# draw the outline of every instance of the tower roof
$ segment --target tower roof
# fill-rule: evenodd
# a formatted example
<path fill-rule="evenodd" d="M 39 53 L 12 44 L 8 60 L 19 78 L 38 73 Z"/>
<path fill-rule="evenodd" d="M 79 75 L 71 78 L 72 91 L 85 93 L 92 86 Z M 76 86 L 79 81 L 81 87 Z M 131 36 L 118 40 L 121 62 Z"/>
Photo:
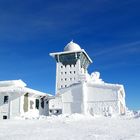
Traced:
<path fill-rule="evenodd" d="M 80 46 L 72 41 L 66 45 L 64 49 L 64 51 L 80 51 L 81 50 Z"/>
<path fill-rule="evenodd" d="M 91 64 L 92 62 L 92 61 L 88 55 L 83 48 L 82 50 L 81 47 L 77 44 L 72 41 L 66 45 L 63 52 L 60 52 L 50 53 L 50 56 L 54 57 L 55 59 L 57 55 L 58 56 L 65 54 L 77 53 L 80 52 L 84 54 L 90 62 Z"/>

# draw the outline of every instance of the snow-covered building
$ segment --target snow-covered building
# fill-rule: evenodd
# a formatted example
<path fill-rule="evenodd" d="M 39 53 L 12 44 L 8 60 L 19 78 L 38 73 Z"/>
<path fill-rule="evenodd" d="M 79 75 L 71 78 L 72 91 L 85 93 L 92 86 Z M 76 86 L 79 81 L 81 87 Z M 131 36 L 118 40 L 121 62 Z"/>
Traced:
<path fill-rule="evenodd" d="M 87 70 L 88 66 L 92 63 L 92 61 L 86 52 L 77 44 L 72 41 L 66 45 L 63 52 L 51 53 L 50 54 L 56 61 L 56 99 L 55 97 L 51 103 L 51 100 L 49 106 L 52 107 L 53 111 L 56 115 L 58 111 L 59 113 L 58 108 L 62 111 L 63 114 L 68 114 L 77 113 L 90 114 L 95 115 L 93 114 L 111 115 L 112 113 L 117 114 L 125 114 L 126 109 L 125 100 L 125 93 L 123 85 L 105 83 L 100 78 L 100 74 L 99 72 L 95 72 L 90 75 L 89 75 Z"/>
<path fill-rule="evenodd" d="M 14 80 L 10 81 L 0 81 L 0 119 L 8 119 L 24 115 L 32 116 L 45 115 L 49 115 L 49 103 L 48 101 L 51 96 L 51 95 L 28 88 L 27 88 L 25 83 L 21 80 Z"/>

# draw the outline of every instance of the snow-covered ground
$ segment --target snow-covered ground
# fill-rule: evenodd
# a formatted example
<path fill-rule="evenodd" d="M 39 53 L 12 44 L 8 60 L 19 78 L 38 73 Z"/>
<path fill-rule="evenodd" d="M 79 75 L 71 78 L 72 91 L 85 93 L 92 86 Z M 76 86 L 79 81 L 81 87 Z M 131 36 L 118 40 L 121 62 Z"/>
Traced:
<path fill-rule="evenodd" d="M 82 115 L 74 114 L 76 115 L 69 116 L 47 117 L 40 117 L 40 119 L 34 119 L 28 120 L 30 119 L 24 120 L 25 119 L 5 120 L 1 120 L 0 123 L 0 140 L 140 140 L 140 117 L 135 118 L 133 117 L 111 117 L 113 118 L 107 117 L 86 117 Z"/>

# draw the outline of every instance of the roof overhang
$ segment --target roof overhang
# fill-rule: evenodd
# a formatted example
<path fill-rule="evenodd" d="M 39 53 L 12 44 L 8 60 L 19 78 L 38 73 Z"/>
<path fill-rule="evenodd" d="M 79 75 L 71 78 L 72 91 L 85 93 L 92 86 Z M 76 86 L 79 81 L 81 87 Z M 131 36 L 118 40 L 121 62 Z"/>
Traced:
<path fill-rule="evenodd" d="M 73 53 L 81 52 L 85 54 L 85 55 L 88 59 L 90 62 L 91 64 L 92 62 L 92 60 L 91 59 L 85 51 L 84 49 L 80 49 L 82 50 L 74 51 L 68 51 L 60 52 L 50 53 L 49 55 L 53 57 L 54 59 L 56 55 L 66 54 Z"/>

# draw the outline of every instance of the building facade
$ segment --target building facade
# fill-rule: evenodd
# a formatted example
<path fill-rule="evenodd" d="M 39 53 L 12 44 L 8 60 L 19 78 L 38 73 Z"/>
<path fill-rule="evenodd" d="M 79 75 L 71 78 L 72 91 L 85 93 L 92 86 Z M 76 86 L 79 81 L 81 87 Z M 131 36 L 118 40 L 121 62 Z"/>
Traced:
<path fill-rule="evenodd" d="M 0 81 L 0 119 L 9 119 L 14 118 L 20 116 L 25 116 L 27 115 L 28 117 L 31 116 L 33 117 L 41 115 L 49 115 L 49 97 L 51 97 L 51 95 L 31 89 L 26 87 L 26 85 L 23 81 L 19 80 L 13 80 L 11 81 Z"/>
<path fill-rule="evenodd" d="M 125 100 L 125 93 L 123 85 L 113 84 L 106 83 L 100 79 L 100 74 L 99 72 L 95 72 L 90 75 L 88 73 L 88 69 L 87 71 L 88 66 L 92 63 L 92 61 L 88 55 L 85 51 L 86 50 L 81 49 L 79 45 L 71 41 L 72 42 L 68 43 L 64 49 L 64 52 L 51 53 L 50 55 L 56 60 L 56 94 L 57 96 L 56 101 L 54 97 L 53 102 L 50 102 L 50 106 L 53 106 L 53 110 L 57 110 L 58 106 L 56 105 L 61 104 L 62 113 L 65 114 L 71 114 L 76 113 L 89 114 L 93 115 L 95 114 L 100 115 L 119 114 L 125 114 L 126 109 Z M 58 97 L 59 95 L 59 99 L 58 101 Z"/>

